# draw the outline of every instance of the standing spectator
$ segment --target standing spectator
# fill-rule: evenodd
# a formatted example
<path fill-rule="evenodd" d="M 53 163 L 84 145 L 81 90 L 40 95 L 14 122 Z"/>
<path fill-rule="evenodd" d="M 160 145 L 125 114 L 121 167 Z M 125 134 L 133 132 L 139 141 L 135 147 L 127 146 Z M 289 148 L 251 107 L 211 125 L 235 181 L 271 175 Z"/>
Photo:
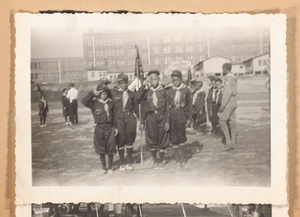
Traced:
<path fill-rule="evenodd" d="M 215 86 L 215 82 L 216 78 L 214 76 L 210 76 L 207 78 L 207 82 L 208 88 L 206 98 L 206 106 L 207 118 L 208 124 L 211 128 L 210 132 L 214 133 L 212 127 L 212 119 L 211 121 L 212 113 L 212 103 L 213 99 L 215 96 L 216 87 Z"/>
<path fill-rule="evenodd" d="M 66 87 L 65 89 L 64 87 L 61 100 L 63 108 L 63 115 L 65 119 L 66 124 L 69 124 L 70 123 L 68 119 L 69 117 L 69 98 L 68 100 L 67 95 L 68 91 Z"/>
<path fill-rule="evenodd" d="M 78 89 L 77 91 L 74 87 L 74 83 L 71 83 L 69 86 L 70 88 L 67 94 L 67 98 L 69 99 L 69 113 L 70 125 L 77 124 L 78 124 L 78 105 L 77 101 L 78 97 Z"/>
<path fill-rule="evenodd" d="M 225 143 L 224 133 L 221 133 L 219 122 L 218 112 L 221 105 L 222 97 L 222 81 L 219 77 L 215 80 L 216 86 L 215 96 L 213 97 L 212 104 L 212 113 L 211 117 L 212 127 L 212 131 L 215 135 L 220 136 L 222 135 L 222 143 Z"/>
<path fill-rule="evenodd" d="M 192 102 L 191 98 L 190 91 L 182 82 L 182 72 L 178 70 L 174 70 L 171 75 L 173 85 L 168 91 L 168 99 L 170 106 L 170 142 L 174 150 L 176 161 L 179 168 L 185 165 L 185 153 L 184 146 L 187 140 L 186 135 L 186 127 L 190 124 L 192 113 Z"/>
<path fill-rule="evenodd" d="M 147 73 L 150 78 L 150 84 L 148 81 L 141 87 L 137 93 L 136 97 L 139 102 L 144 104 L 145 115 L 143 117 L 141 121 L 145 127 L 145 131 L 146 143 L 150 150 L 154 163 L 154 169 L 164 169 L 163 163 L 165 151 L 169 144 L 169 106 L 167 96 L 167 90 L 159 84 L 159 74 L 160 74 L 158 70 L 151 70 Z M 159 157 L 157 160 L 157 152 L 159 152 Z"/>
<path fill-rule="evenodd" d="M 113 117 L 114 111 L 113 104 L 111 99 L 107 97 L 109 91 L 107 87 L 104 87 L 103 83 L 101 83 L 97 86 L 97 90 L 95 92 L 91 92 L 82 100 L 82 104 L 91 109 L 94 119 L 96 124 L 94 132 L 94 142 L 95 152 L 100 155 L 100 160 L 102 165 L 103 171 L 102 169 L 101 174 L 105 174 L 107 172 L 112 175 L 113 172 L 112 167 L 113 161 L 113 157 L 116 153 L 116 145 L 115 136 L 119 133 L 115 127 L 114 116 Z M 108 166 L 106 169 L 106 162 L 105 155 L 108 155 Z"/>
<path fill-rule="evenodd" d="M 46 96 L 42 95 L 40 97 L 39 105 L 39 109 L 40 123 L 40 127 L 44 127 L 48 125 L 46 125 L 46 120 L 47 114 L 49 111 L 48 104 L 46 100 L 45 101 L 45 97 Z"/>
<path fill-rule="evenodd" d="M 203 82 L 201 81 L 197 81 L 195 84 L 195 92 L 192 98 L 193 112 L 194 117 L 195 121 L 195 129 L 197 129 L 197 134 L 205 134 L 206 128 L 206 118 L 205 103 L 205 99 L 206 95 L 202 88 L 203 84 Z"/>
<path fill-rule="evenodd" d="M 234 75 L 231 71 L 232 67 L 230 63 L 224 63 L 222 69 L 223 67 L 223 74 L 226 75 L 224 84 L 223 93 L 220 109 L 219 107 L 219 119 L 220 125 L 225 137 L 226 141 L 226 147 L 225 151 L 229 151 L 235 149 L 236 143 L 236 135 L 237 137 L 236 128 L 236 115 L 237 101 L 236 97 L 237 93 L 237 81 Z"/>
<path fill-rule="evenodd" d="M 136 138 L 137 118 L 135 118 L 139 116 L 138 111 L 138 105 L 135 99 L 135 93 L 129 90 L 128 89 L 128 77 L 125 73 L 118 74 L 118 89 L 111 89 L 113 104 L 114 102 L 115 113 L 114 115 L 116 126 L 118 130 L 117 142 L 120 159 L 121 163 L 120 168 L 121 171 L 128 170 L 133 170 L 133 167 L 131 165 L 133 162 L 132 158 L 133 150 L 133 144 Z M 127 153 L 127 162 L 125 162 L 124 153 L 126 147 Z"/>
<path fill-rule="evenodd" d="M 107 204 L 108 206 L 108 215 L 109 213 L 108 217 L 121 217 L 122 211 L 122 204 L 120 203 L 112 204 L 114 203 L 109 203 Z"/>

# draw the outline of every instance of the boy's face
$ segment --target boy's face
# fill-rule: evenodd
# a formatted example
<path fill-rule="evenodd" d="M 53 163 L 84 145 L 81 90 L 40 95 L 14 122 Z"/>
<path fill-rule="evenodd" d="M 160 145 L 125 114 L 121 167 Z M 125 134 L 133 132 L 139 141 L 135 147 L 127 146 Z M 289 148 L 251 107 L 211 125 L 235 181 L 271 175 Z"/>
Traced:
<path fill-rule="evenodd" d="M 153 73 L 153 74 L 150 75 L 150 80 L 151 84 L 155 89 L 157 87 L 159 83 L 159 79 L 160 79 L 158 75 Z"/>
<path fill-rule="evenodd" d="M 217 83 L 216 81 L 216 87 L 218 90 L 222 89 L 222 82 L 218 81 Z"/>
<path fill-rule="evenodd" d="M 211 81 L 211 84 L 213 88 L 216 88 L 216 83 L 213 79 L 213 81 Z"/>
<path fill-rule="evenodd" d="M 173 76 L 172 78 L 172 82 L 175 87 L 179 87 L 181 85 L 182 81 L 181 77 Z"/>
<path fill-rule="evenodd" d="M 100 93 L 100 97 L 102 100 L 106 100 L 107 98 L 107 92 L 104 91 Z"/>
<path fill-rule="evenodd" d="M 119 82 L 119 86 L 122 90 L 126 90 L 128 87 L 128 82 L 124 81 L 120 81 L 122 82 Z"/>

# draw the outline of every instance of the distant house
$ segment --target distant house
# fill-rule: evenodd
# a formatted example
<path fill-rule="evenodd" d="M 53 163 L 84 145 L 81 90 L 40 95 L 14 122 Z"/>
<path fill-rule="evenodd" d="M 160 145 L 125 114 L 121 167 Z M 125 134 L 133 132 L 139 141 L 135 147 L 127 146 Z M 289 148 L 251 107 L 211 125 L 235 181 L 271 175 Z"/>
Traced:
<path fill-rule="evenodd" d="M 195 65 L 194 70 L 195 68 L 195 73 L 196 77 L 203 76 L 207 76 L 212 75 L 219 76 L 223 74 L 222 67 L 224 63 L 228 63 L 231 60 L 220 56 L 214 56 L 202 61 L 201 61 Z"/>
<path fill-rule="evenodd" d="M 245 74 L 248 75 L 254 75 L 261 74 L 265 71 L 267 71 L 269 67 L 270 59 L 269 53 L 265 53 L 265 54 L 260 55 L 252 58 L 245 61 L 244 60 L 245 70 Z"/>
<path fill-rule="evenodd" d="M 93 69 L 88 69 L 87 72 L 87 80 L 90 81 L 97 81 L 102 78 L 107 78 L 107 68 L 91 68 Z"/>
<path fill-rule="evenodd" d="M 233 74 L 238 75 L 245 75 L 245 69 L 244 62 L 233 62 L 231 63 L 232 65 L 232 70 L 231 70 Z"/>

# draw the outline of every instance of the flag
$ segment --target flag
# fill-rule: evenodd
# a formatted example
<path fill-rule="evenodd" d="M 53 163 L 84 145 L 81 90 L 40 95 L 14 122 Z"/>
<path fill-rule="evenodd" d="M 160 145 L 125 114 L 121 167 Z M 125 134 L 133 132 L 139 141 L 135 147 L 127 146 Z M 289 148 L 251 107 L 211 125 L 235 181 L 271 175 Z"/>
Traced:
<path fill-rule="evenodd" d="M 136 53 L 135 68 L 135 73 L 138 79 L 141 83 L 140 85 L 139 83 L 139 88 L 143 83 L 144 77 L 144 73 L 141 59 L 139 53 L 138 47 L 136 46 L 135 45 L 136 49 Z"/>
<path fill-rule="evenodd" d="M 191 71 L 189 66 L 188 70 L 187 74 L 188 72 L 187 77 L 187 86 L 191 86 L 190 85 L 192 78 L 192 76 Z"/>

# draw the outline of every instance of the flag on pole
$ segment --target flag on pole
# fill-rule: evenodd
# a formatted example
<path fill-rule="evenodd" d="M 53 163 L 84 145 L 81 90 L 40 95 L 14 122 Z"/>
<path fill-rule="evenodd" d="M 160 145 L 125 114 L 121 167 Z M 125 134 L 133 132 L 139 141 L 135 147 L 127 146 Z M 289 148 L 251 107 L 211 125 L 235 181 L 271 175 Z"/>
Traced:
<path fill-rule="evenodd" d="M 135 73 L 137 77 L 138 82 L 137 87 L 138 85 L 138 89 L 142 86 L 144 78 L 144 73 L 141 59 L 139 53 L 138 48 L 139 47 L 135 46 L 136 50 L 135 71 Z M 143 149 L 142 144 L 143 130 L 141 126 L 142 126 L 141 121 L 142 123 L 142 108 L 140 103 L 139 105 L 139 123 L 140 127 L 139 127 L 141 132 L 140 133 L 140 151 L 141 163 L 143 166 Z"/>
<path fill-rule="evenodd" d="M 137 45 L 136 47 L 135 45 L 136 49 L 136 53 L 135 68 L 135 73 L 137 77 L 139 82 L 138 87 L 140 87 L 143 83 L 144 77 L 144 73 L 142 63 L 139 52 Z"/>

